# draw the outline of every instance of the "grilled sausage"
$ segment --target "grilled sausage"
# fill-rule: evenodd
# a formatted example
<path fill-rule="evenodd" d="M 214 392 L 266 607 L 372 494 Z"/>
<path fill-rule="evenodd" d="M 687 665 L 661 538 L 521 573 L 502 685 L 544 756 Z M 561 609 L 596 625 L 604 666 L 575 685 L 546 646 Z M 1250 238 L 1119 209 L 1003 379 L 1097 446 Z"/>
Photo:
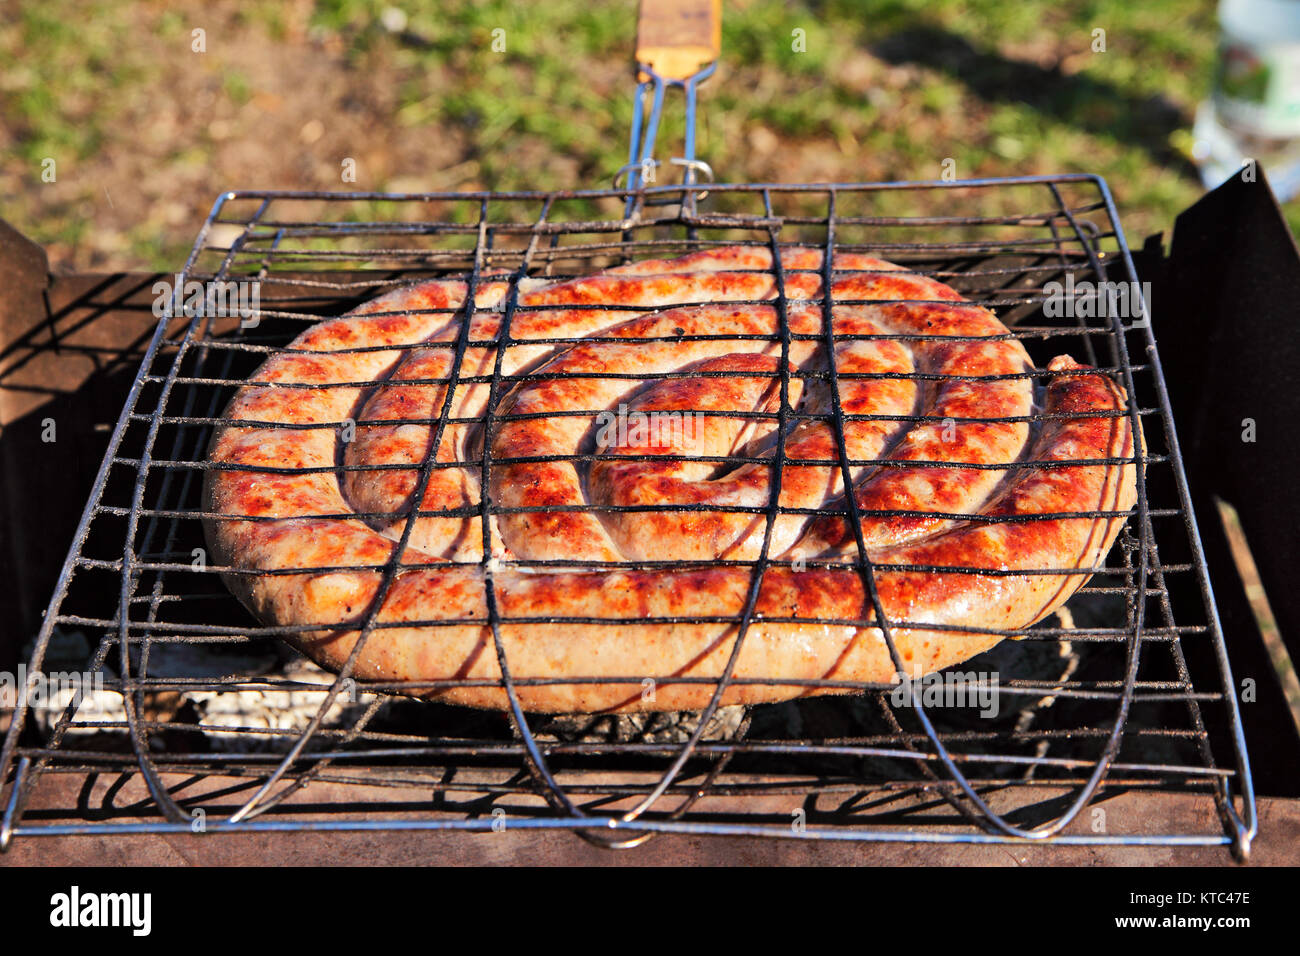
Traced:
<path fill-rule="evenodd" d="M 1044 418 L 1031 433 L 1033 369 L 1027 354 L 995 317 L 942 284 L 865 255 L 836 255 L 829 298 L 823 296 L 820 251 L 784 249 L 779 280 L 766 249 L 729 246 L 671 260 L 641 262 L 563 283 L 521 279 L 513 304 L 508 283 L 490 276 L 474 288 L 475 311 L 464 329 L 465 282 L 441 279 L 390 292 L 344 317 L 314 325 L 264 364 L 232 400 L 211 445 L 205 484 L 205 530 L 229 586 L 250 610 L 327 668 L 345 664 L 367 619 L 374 620 L 352 670 L 362 680 L 425 682 L 408 692 L 478 707 L 505 708 L 486 590 L 491 586 L 499 636 L 524 709 L 548 713 L 699 708 L 709 700 L 734 644 L 756 573 L 763 576 L 724 703 L 769 701 L 836 690 L 800 682 L 890 683 L 898 677 L 859 570 L 851 494 L 892 638 L 910 677 L 960 662 L 1055 610 L 1100 566 L 1135 499 L 1137 455 L 1124 392 L 1105 376 L 1061 356 L 1049 363 Z M 611 414 L 667 417 L 692 429 L 638 436 L 633 429 L 600 429 Z M 381 595 L 381 582 L 416 499 L 419 505 L 399 571 Z M 482 477 L 488 474 L 491 555 L 483 561 Z M 764 552 L 766 509 L 780 485 L 764 568 L 747 565 Z M 422 490 L 419 471 L 436 436 L 439 441 Z M 832 418 L 843 411 L 844 464 Z M 339 440 L 355 419 L 355 440 Z"/>

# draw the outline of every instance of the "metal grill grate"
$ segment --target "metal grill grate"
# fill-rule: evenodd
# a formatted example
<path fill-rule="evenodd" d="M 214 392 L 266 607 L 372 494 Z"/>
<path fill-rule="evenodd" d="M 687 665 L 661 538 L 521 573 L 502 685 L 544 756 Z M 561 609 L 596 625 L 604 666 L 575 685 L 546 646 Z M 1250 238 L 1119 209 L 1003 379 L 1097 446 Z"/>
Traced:
<path fill-rule="evenodd" d="M 178 281 L 260 281 L 256 327 L 242 328 L 239 316 L 164 314 L 115 431 L 28 666 L 37 673 L 57 639 L 75 631 L 91 639 L 90 670 L 123 711 L 106 717 L 72 703 L 40 722 L 30 707 L 15 715 L 0 760 L 10 790 L 0 843 L 16 835 L 190 829 L 197 811 L 211 812 L 210 830 L 268 827 L 564 827 L 602 845 L 631 845 L 663 830 L 830 839 L 1227 844 L 1244 854 L 1255 831 L 1254 798 L 1233 687 L 1146 313 L 1053 319 L 1044 314 L 1044 286 L 1054 281 L 1137 281 L 1109 191 L 1097 177 L 1075 175 L 936 184 L 708 185 L 709 211 L 698 211 L 705 186 L 557 193 L 387 195 L 233 191 L 219 198 Z M 1049 355 L 1070 351 L 1127 389 L 1131 421 L 1142 420 L 1147 442 L 1137 507 L 1107 563 L 1060 612 L 963 666 L 1005 675 L 996 688 L 1000 716 L 979 718 L 973 707 L 894 706 L 889 686 L 799 681 L 866 692 L 753 707 L 718 709 L 726 676 L 704 714 L 568 719 L 524 715 L 507 676 L 513 713 L 506 717 L 386 695 L 436 686 L 305 680 L 290 667 L 249 668 L 249 653 L 284 659 L 278 638 L 293 629 L 257 625 L 193 549 L 204 547 L 199 494 L 210 433 L 235 386 L 307 325 L 418 278 L 447 275 L 568 278 L 624 262 L 746 242 L 770 248 L 800 244 L 875 254 L 943 282 L 999 315 L 1041 368 Z M 138 768 L 150 788 L 145 822 L 24 819 L 30 793 L 49 773 L 131 773 Z M 1080 812 L 1103 793 L 1125 788 L 1192 791 L 1215 805 L 1222 831 L 1173 833 L 1088 827 Z M 279 691 L 311 701 L 312 717 L 302 725 L 254 727 L 237 702 Z M 289 797 L 314 780 L 371 795 L 318 807 L 310 819 L 295 815 Z M 473 343 L 460 336 L 451 380 L 490 384 L 486 430 L 493 429 L 495 397 L 532 376 L 462 375 L 458 360 Z M 434 792 L 398 817 L 366 805 L 376 787 Z M 225 807 L 225 790 L 188 797 L 176 790 L 177 777 L 241 780 L 239 806 Z M 753 616 L 776 509 L 748 509 L 768 521 L 763 554 L 749 566 L 753 581 L 736 648 Z M 219 722 L 191 706 L 194 694 L 225 695 L 238 705 Z M 834 362 L 827 370 L 842 471 L 849 477 Z M 790 422 L 788 367 L 782 361 L 780 425 Z M 854 562 L 882 620 L 869 562 Z M 782 355 L 793 341 L 778 295 Z M 499 619 L 489 586 L 489 619 L 500 650 Z M 861 516 L 847 496 L 861 557 Z M 452 421 L 450 388 L 436 433 Z M 506 511 L 484 495 L 480 515 Z M 503 322 L 508 329 L 517 298 L 509 296 Z M 484 450 L 482 488 L 494 462 Z M 384 588 L 403 564 L 386 567 Z"/>

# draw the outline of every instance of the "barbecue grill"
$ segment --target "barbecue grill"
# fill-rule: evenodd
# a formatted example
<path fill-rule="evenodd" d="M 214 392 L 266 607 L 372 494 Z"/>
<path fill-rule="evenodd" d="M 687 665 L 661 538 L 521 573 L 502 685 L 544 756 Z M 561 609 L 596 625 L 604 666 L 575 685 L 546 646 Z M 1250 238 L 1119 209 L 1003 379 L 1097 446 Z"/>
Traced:
<path fill-rule="evenodd" d="M 674 78 L 645 65 L 630 160 L 613 189 L 548 192 L 395 194 L 233 190 L 218 197 L 176 282 L 256 284 L 257 305 L 188 313 L 169 298 L 147 341 L 26 664 L 28 680 L 55 669 L 50 656 L 72 639 L 85 640 L 97 692 L 81 701 L 15 711 L 0 756 L 5 795 L 0 847 L 40 835 L 367 829 L 440 830 L 564 829 L 602 847 L 631 847 L 662 833 L 833 841 L 1225 846 L 1244 859 L 1258 826 L 1242 713 L 1146 300 L 1136 295 L 1129 310 L 1106 309 L 1102 291 L 1064 317 L 1047 307 L 1052 282 L 1093 290 L 1141 281 L 1106 182 L 1090 174 L 911 183 L 720 184 L 694 155 L 689 134 L 681 183 L 647 182 L 664 94 L 675 82 L 688 93 L 688 131 L 700 72 Z M 359 683 L 349 675 L 304 675 L 280 644 L 288 629 L 259 625 L 228 592 L 204 550 L 200 493 L 209 438 L 232 391 L 307 325 L 413 280 L 436 276 L 568 278 L 619 264 L 738 243 L 777 249 L 812 244 L 830 251 L 867 252 L 937 279 L 998 314 L 1041 367 L 1051 354 L 1074 353 L 1127 389 L 1129 420 L 1146 431 L 1137 506 L 1112 554 L 1062 610 L 959 668 L 995 678 L 987 699 L 927 706 L 924 681 L 901 693 L 895 686 L 803 681 L 857 692 L 749 708 L 718 708 L 730 671 L 703 713 L 548 718 L 522 712 L 506 658 L 500 662 L 513 711 L 502 716 L 408 699 L 435 684 Z M 37 796 L 58 779 L 138 774 L 137 806 L 69 821 Z M 1212 826 L 1160 829 L 1104 810 L 1108 797 L 1134 790 L 1186 796 L 1212 810 Z M 278 694 L 297 700 L 297 717 L 281 725 L 253 716 L 258 699 Z M 751 623 L 758 582 L 776 560 L 765 553 L 746 565 L 757 585 L 736 625 L 738 647 Z M 860 547 L 854 564 L 870 594 L 875 569 Z M 894 628 L 877 606 L 854 625 Z M 481 376 L 499 396 L 513 384 L 498 373 Z M 233 701 L 219 721 L 197 701 Z M 829 418 L 842 440 L 844 416 L 837 406 Z M 860 534 L 861 517 L 850 495 L 848 516 Z M 310 783 L 316 802 L 303 810 L 299 797 Z M 502 510 L 484 495 L 483 515 Z"/>

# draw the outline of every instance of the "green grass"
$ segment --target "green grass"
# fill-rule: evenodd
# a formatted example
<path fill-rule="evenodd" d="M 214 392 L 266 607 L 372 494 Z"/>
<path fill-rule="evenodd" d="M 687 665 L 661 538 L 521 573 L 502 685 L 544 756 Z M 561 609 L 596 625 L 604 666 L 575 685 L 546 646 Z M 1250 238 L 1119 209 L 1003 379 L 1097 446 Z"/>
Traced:
<path fill-rule="evenodd" d="M 632 105 L 629 69 L 636 5 L 559 0 L 543 3 L 323 0 L 307 8 L 274 0 L 252 0 L 222 14 L 194 1 L 174 5 L 50 0 L 20 4 L 19 14 L 0 25 L 0 182 L 8 199 L 1 213 L 47 244 L 66 265 L 174 268 L 217 190 L 229 186 L 338 188 L 316 171 L 338 166 L 289 139 L 239 140 L 240 123 L 319 110 L 324 120 L 345 109 L 352 89 L 381 90 L 383 113 L 360 115 L 378 131 L 364 142 L 373 157 L 390 140 L 455 146 L 456 156 L 432 166 L 396 161 L 365 189 L 434 181 L 443 169 L 466 169 L 450 187 L 533 189 L 603 186 L 625 160 Z M 1132 238 L 1163 229 L 1202 192 L 1185 158 L 1191 114 L 1208 87 L 1216 36 L 1212 0 L 1064 0 L 892 0 L 804 3 L 753 0 L 726 5 L 720 75 L 702 93 L 699 151 L 725 179 L 930 179 L 951 156 L 961 177 L 1083 171 L 1108 177 Z M 266 58 L 287 64 L 315 63 L 343 80 L 329 94 L 265 76 Z M 174 130 L 145 146 L 141 141 L 181 89 L 190 101 L 172 109 Z M 665 117 L 662 157 L 676 152 L 682 113 L 674 102 Z M 39 185 L 39 162 L 55 156 L 61 177 L 58 189 Z M 194 26 L 208 29 L 210 53 L 198 59 L 187 49 Z M 402 6 L 408 25 L 396 35 L 381 24 L 389 6 Z M 214 117 L 227 117 L 238 151 L 212 130 Z M 114 204 L 108 207 L 104 185 L 123 167 L 132 170 L 128 181 L 114 180 Z M 1106 52 L 1090 52 L 1096 28 L 1106 30 Z M 504 29 L 505 52 L 492 48 Z"/>

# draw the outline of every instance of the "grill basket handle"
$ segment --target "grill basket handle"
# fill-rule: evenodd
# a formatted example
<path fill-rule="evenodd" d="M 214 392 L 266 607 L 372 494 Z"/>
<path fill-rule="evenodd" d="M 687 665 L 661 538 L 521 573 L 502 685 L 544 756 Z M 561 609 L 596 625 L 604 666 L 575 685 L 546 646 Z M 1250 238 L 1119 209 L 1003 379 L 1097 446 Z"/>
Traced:
<path fill-rule="evenodd" d="M 669 81 L 684 82 L 718 59 L 721 47 L 721 0 L 640 0 L 638 18 L 636 60 L 640 82 L 650 80 L 655 74 Z"/>
<path fill-rule="evenodd" d="M 697 86 L 714 72 L 721 47 L 721 0 L 640 0 L 635 61 L 638 84 L 636 90 L 627 163 L 613 176 L 616 190 L 626 175 L 626 189 L 633 191 L 655 183 L 658 161 L 653 158 L 665 94 L 669 87 L 682 88 L 686 101 L 682 156 L 670 158 L 669 163 L 683 168 L 683 185 L 692 187 L 702 175 L 709 182 L 715 177 L 710 166 L 695 156 Z M 696 201 L 707 195 L 707 191 L 687 190 L 680 198 L 685 211 L 693 212 Z M 668 204 L 675 200 L 663 197 L 645 200 L 649 205 Z M 626 215 L 631 216 L 638 197 L 628 195 Z"/>

